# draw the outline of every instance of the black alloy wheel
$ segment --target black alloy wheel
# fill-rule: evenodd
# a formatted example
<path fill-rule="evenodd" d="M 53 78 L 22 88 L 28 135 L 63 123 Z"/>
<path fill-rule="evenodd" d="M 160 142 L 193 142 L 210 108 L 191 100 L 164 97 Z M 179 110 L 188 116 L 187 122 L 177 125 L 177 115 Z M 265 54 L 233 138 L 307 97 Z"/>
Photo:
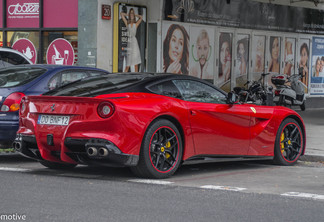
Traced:
<path fill-rule="evenodd" d="M 165 119 L 161 119 L 152 123 L 148 128 L 146 132 L 143 140 L 141 149 L 139 162 L 137 166 L 131 168 L 133 172 L 137 175 L 141 177 L 156 178 L 166 178 L 172 175 L 176 171 L 180 164 L 182 159 L 182 140 L 179 131 L 175 125 L 171 122 Z"/>
<path fill-rule="evenodd" d="M 294 119 L 288 118 L 282 122 L 277 133 L 274 156 L 275 163 L 282 165 L 291 165 L 295 164 L 303 151 L 304 147 L 304 136 L 300 126 Z"/>

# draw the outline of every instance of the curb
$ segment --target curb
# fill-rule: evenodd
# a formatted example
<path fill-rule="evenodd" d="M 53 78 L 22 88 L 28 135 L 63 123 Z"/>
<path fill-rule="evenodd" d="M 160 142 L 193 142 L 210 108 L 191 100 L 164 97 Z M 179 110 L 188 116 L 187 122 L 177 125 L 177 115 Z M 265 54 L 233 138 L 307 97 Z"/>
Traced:
<path fill-rule="evenodd" d="M 308 154 L 305 155 L 300 157 L 299 159 L 300 161 L 311 162 L 323 162 L 324 164 L 324 156 L 318 155 L 306 155 Z"/>

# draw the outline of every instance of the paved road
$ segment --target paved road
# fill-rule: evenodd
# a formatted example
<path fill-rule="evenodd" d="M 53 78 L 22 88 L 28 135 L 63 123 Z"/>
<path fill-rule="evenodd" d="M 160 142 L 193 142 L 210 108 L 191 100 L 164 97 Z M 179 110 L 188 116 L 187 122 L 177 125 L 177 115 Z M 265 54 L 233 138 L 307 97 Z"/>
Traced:
<path fill-rule="evenodd" d="M 68 171 L 59 171 L 49 170 L 43 167 L 36 162 L 28 160 L 16 155 L 0 155 L 0 183 L 1 191 L 0 214 L 16 213 L 20 215 L 26 215 L 27 221 L 191 221 L 322 221 L 324 217 L 324 164 L 320 163 L 299 162 L 296 166 L 290 167 L 274 166 L 268 161 L 213 163 L 182 166 L 174 176 L 165 180 L 144 180 L 134 177 L 127 168 L 113 168 L 81 167 Z"/>

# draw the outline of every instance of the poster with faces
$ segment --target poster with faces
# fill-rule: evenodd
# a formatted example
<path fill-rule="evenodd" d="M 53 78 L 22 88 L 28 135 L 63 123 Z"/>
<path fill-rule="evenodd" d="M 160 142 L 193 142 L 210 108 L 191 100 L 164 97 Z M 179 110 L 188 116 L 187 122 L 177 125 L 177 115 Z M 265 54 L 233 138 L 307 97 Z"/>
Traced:
<path fill-rule="evenodd" d="M 230 90 L 230 85 L 232 69 L 232 48 L 233 42 L 232 44 L 233 37 L 233 33 L 221 32 L 219 36 L 219 40 L 218 45 L 219 48 L 218 53 L 219 62 L 218 71 L 218 84 L 224 91 L 229 92 Z"/>
<path fill-rule="evenodd" d="M 249 38 L 250 36 L 246 34 L 237 34 L 237 39 L 234 50 L 236 51 L 236 55 L 235 72 L 234 71 L 236 82 L 236 86 L 244 86 L 244 85 L 247 81 L 247 77 L 249 61 L 249 46 L 250 42 Z"/>
<path fill-rule="evenodd" d="M 214 77 L 214 29 L 212 28 L 200 26 L 191 26 L 190 29 L 189 61 L 189 74 L 196 77 L 213 81 Z"/>
<path fill-rule="evenodd" d="M 294 38 L 285 38 L 284 44 L 284 68 L 283 73 L 289 76 L 293 74 L 294 74 L 295 61 L 295 57 L 296 39 Z"/>
<path fill-rule="evenodd" d="M 252 54 L 252 59 L 253 63 L 252 70 L 253 75 L 252 78 L 253 80 L 257 79 L 260 73 L 264 72 L 265 64 L 265 41 L 266 37 L 264 36 L 255 36 L 253 37 Z"/>
<path fill-rule="evenodd" d="M 189 46 L 190 42 L 189 33 L 189 25 L 185 25 L 180 23 L 162 23 L 162 46 L 163 50 L 162 55 L 162 71 L 167 73 L 180 74 L 184 74 L 189 75 Z"/>
<path fill-rule="evenodd" d="M 268 65 L 268 71 L 274 73 L 279 73 L 280 71 L 280 48 L 281 50 L 280 43 L 280 37 L 274 36 L 270 36 L 269 44 L 269 48 Z"/>
<path fill-rule="evenodd" d="M 303 76 L 301 80 L 305 86 L 308 86 L 309 82 L 309 78 L 310 62 L 310 40 L 308 39 L 299 39 L 298 43 L 297 52 L 296 51 L 297 56 L 297 60 L 298 68 L 303 68 Z"/>

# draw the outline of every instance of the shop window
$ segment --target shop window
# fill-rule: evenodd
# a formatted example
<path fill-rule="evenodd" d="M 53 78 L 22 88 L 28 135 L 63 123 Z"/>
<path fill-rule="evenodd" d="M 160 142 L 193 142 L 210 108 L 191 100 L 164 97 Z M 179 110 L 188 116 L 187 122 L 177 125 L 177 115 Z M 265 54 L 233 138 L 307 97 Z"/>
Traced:
<path fill-rule="evenodd" d="M 9 31 L 11 32 L 7 32 L 7 39 L 8 43 L 7 45 L 20 52 L 25 55 L 28 59 L 32 61 L 32 63 L 37 63 L 37 59 L 39 48 L 39 32 L 16 31 L 15 32 Z"/>
<path fill-rule="evenodd" d="M 46 62 L 47 54 L 47 50 L 51 43 L 52 42 L 57 39 L 61 38 L 66 40 L 72 45 L 74 53 L 74 60 L 73 64 L 76 64 L 78 59 L 78 32 L 76 31 L 69 31 L 59 32 L 55 31 L 57 32 L 44 32 L 44 47 L 43 60 L 45 64 Z M 61 55 L 63 56 L 64 55 L 64 51 L 59 53 L 63 54 Z"/>

